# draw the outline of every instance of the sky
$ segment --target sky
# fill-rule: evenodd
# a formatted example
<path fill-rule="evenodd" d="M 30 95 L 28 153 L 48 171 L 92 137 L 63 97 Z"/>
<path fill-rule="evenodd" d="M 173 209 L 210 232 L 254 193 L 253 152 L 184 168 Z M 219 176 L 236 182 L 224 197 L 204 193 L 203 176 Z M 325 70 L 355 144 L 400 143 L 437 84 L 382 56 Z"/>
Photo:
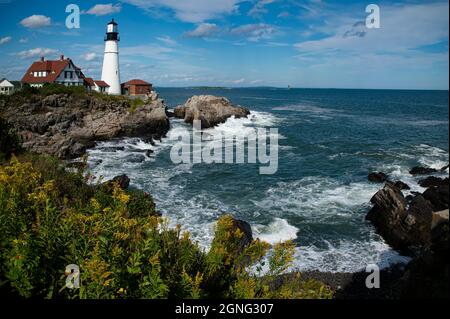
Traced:
<path fill-rule="evenodd" d="M 387 1 L 267 0 L 104 0 L 84 1 L 0 0 L 0 76 L 19 81 L 31 63 L 43 56 L 47 59 L 56 59 L 62 54 L 72 59 L 77 66 L 81 67 L 86 75 L 95 79 L 101 79 L 106 24 L 113 18 L 118 22 L 120 34 L 120 65 L 122 82 L 135 78 L 146 80 L 159 87 L 210 86 L 241 87 L 265 86 L 313 88 L 425 89 L 449 89 L 449 1 Z M 75 3 L 80 9 L 80 28 L 69 29 L 66 25 L 66 6 Z M 372 2 L 380 7 L 380 28 L 368 28 L 365 22 L 368 15 L 365 8 Z"/>

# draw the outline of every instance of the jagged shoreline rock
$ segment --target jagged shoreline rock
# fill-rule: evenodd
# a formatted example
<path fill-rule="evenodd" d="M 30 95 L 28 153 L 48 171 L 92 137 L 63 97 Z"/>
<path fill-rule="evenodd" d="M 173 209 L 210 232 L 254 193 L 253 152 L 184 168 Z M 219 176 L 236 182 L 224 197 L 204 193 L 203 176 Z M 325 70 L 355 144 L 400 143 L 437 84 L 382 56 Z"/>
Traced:
<path fill-rule="evenodd" d="M 209 95 L 192 96 L 186 103 L 175 108 L 174 115 L 177 118 L 184 119 L 185 123 L 190 123 L 192 124 L 194 120 L 200 120 L 203 128 L 210 128 L 224 122 L 229 118 L 233 116 L 237 118 L 247 117 L 250 113 L 250 111 L 243 107 L 233 105 L 229 100 L 223 97 L 220 97 Z"/>
<path fill-rule="evenodd" d="M 1 115 L 9 122 L 14 125 L 22 139 L 24 149 L 40 154 L 48 154 L 56 156 L 62 159 L 72 159 L 82 156 L 88 148 L 93 147 L 96 141 L 125 136 L 133 137 L 138 136 L 164 136 L 170 128 L 170 123 L 166 113 L 166 107 L 162 100 L 150 100 L 144 105 L 134 109 L 130 106 L 131 101 L 125 98 L 115 99 L 87 94 L 83 95 L 57 94 L 48 96 L 32 95 L 26 98 L 22 98 L 3 105 Z"/>
<path fill-rule="evenodd" d="M 448 256 L 449 252 L 449 178 L 429 177 L 423 180 L 418 183 L 429 188 L 424 193 L 415 193 L 405 198 L 401 190 L 388 180 L 383 188 L 375 194 L 371 201 L 374 205 L 366 217 L 375 227 L 378 232 L 392 248 L 412 257 L 412 261 L 397 276 L 395 280 L 396 297 L 421 298 L 435 296 L 439 298 L 448 298 L 449 294 L 448 280 L 449 268 Z M 410 174 L 418 175 L 422 173 L 427 174 L 432 173 L 429 168 L 412 169 Z"/>

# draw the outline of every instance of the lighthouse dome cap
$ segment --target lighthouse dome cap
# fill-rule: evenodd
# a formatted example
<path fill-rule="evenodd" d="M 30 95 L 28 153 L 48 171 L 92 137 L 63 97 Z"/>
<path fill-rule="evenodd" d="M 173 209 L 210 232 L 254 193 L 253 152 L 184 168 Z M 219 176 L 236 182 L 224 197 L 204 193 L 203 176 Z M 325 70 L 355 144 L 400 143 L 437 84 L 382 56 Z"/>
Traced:
<path fill-rule="evenodd" d="M 113 17 L 111 21 L 111 22 L 108 23 L 108 25 L 118 25 L 115 21 Z"/>

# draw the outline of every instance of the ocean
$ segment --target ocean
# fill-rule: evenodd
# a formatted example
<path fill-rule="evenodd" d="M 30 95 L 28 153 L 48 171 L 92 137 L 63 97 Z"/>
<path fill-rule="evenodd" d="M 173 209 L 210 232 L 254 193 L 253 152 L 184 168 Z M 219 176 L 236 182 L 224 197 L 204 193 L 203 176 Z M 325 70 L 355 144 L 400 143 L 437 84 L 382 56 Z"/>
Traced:
<path fill-rule="evenodd" d="M 229 213 L 250 223 L 254 236 L 272 243 L 293 239 L 297 246 L 295 268 L 299 270 L 316 270 L 332 272 L 356 272 L 374 263 L 384 267 L 396 262 L 407 262 L 408 258 L 395 253 L 377 234 L 364 217 L 371 207 L 370 199 L 383 185 L 368 182 L 367 176 L 372 170 L 388 173 L 393 181 L 400 180 L 410 185 L 413 191 L 424 191 L 417 183 L 419 177 L 413 177 L 407 171 L 418 164 L 440 169 L 449 163 L 449 108 L 448 91 L 356 90 L 251 88 L 223 89 L 159 88 L 158 92 L 171 110 L 194 95 L 207 94 L 228 97 L 232 102 L 251 109 L 251 115 L 246 119 L 231 119 L 213 129 L 224 132 L 238 132 L 255 127 L 278 128 L 279 146 L 279 168 L 275 175 L 259 175 L 259 164 L 173 164 L 170 158 L 170 151 L 175 142 L 167 137 L 153 146 L 138 138 L 128 138 L 98 143 L 89 153 L 90 168 L 96 176 L 107 179 L 126 173 L 131 179 L 131 185 L 149 192 L 154 198 L 158 209 L 169 219 L 172 226 L 180 224 L 202 248 L 208 249 L 214 234 L 214 224 L 222 214 Z M 181 120 L 171 119 L 172 131 L 192 128 Z M 142 150 L 153 149 L 155 153 L 148 158 Z M 448 176 L 448 170 L 440 174 Z"/>

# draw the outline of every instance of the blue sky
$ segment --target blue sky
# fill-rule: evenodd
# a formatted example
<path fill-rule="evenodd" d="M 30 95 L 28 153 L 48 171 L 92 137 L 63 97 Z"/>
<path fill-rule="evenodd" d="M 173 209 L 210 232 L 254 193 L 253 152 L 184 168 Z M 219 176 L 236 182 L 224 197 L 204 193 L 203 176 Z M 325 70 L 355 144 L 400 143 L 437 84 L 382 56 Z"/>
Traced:
<path fill-rule="evenodd" d="M 449 24 L 448 1 L 394 1 L 260 0 L 160 0 L 86 1 L 0 0 L 0 78 L 20 79 L 30 63 L 40 57 L 55 58 L 62 54 L 69 57 L 91 77 L 100 78 L 106 24 L 114 17 L 120 28 L 120 59 L 122 80 L 140 78 L 151 82 L 157 86 L 266 86 L 318 88 L 356 88 L 449 89 L 449 70 L 448 37 Z M 381 29 L 367 29 L 363 23 L 367 16 L 365 8 L 370 3 L 376 3 L 381 9 Z M 64 8 L 71 3 L 77 4 L 82 11 L 80 29 L 66 29 L 65 22 L 67 15 Z"/>

